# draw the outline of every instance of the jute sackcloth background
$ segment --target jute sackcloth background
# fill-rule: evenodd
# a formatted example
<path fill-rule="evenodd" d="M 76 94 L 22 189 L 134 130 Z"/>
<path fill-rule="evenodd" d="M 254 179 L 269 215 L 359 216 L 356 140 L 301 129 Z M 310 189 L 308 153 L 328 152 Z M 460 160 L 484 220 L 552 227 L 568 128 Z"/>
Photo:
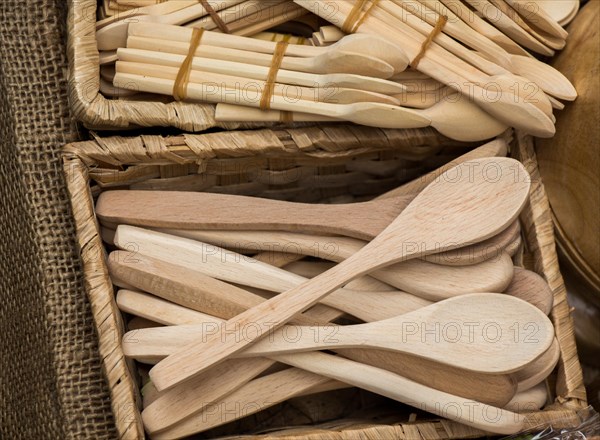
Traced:
<path fill-rule="evenodd" d="M 72 217 L 63 175 L 60 153 L 63 144 L 78 140 L 78 134 L 70 116 L 67 98 L 66 19 L 67 9 L 65 0 L 0 0 L 0 439 L 94 439 L 115 438 L 116 434 L 107 388 L 101 369 L 92 317 L 84 289 Z"/>

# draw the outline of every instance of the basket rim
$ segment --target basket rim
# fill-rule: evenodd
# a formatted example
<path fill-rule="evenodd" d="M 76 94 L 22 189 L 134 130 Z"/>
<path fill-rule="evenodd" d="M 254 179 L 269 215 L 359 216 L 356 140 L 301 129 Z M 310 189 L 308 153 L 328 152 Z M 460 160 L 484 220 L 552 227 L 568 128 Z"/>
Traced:
<path fill-rule="evenodd" d="M 63 150 L 63 163 L 77 228 L 77 238 L 81 251 L 84 269 L 86 292 L 91 303 L 95 322 L 98 332 L 100 352 L 110 389 L 113 409 L 116 415 L 117 428 L 122 438 L 144 438 L 144 432 L 138 407 L 140 401 L 138 392 L 119 343 L 124 328 L 114 298 L 113 286 L 109 281 L 98 223 L 94 214 L 93 198 L 90 189 L 90 169 L 101 163 L 114 163 L 119 154 L 114 154 L 111 138 L 98 138 L 94 140 L 67 144 Z M 556 390 L 557 400 L 551 408 L 530 415 L 530 426 L 550 421 L 568 419 L 574 423 L 577 411 L 587 405 L 581 370 L 575 347 L 573 325 L 566 299 L 566 290 L 559 271 L 554 247 L 537 243 L 538 237 L 534 232 L 542 230 L 548 233 L 548 224 L 551 220 L 549 206 L 541 181 L 536 176 L 531 183 L 537 196 L 535 209 L 541 210 L 542 215 L 529 214 L 533 217 L 531 225 L 534 235 L 529 230 L 526 238 L 533 251 L 542 254 L 535 269 L 547 278 L 551 272 L 549 281 L 555 292 L 554 318 L 559 317 L 555 322 L 562 354 Z M 181 141 L 187 146 L 205 135 L 188 135 L 175 138 L 164 138 L 160 136 L 141 136 L 129 138 L 117 138 L 122 142 L 132 142 L 136 147 L 158 143 L 164 147 L 163 154 L 175 154 Z M 397 430 L 406 425 L 416 427 L 434 424 L 447 435 L 439 438 L 462 438 L 467 435 L 477 437 L 486 434 L 453 422 L 435 419 L 396 425 L 381 425 Z M 517 133 L 515 154 L 535 176 L 537 166 L 531 138 Z M 206 157 L 206 151 L 189 148 L 185 155 L 195 157 L 198 163 L 210 161 L 212 157 Z M 135 157 L 136 162 L 149 164 L 153 155 L 146 152 Z M 176 155 L 161 159 L 177 164 Z M 338 152 L 346 159 L 352 152 Z M 280 150 L 283 155 L 292 155 L 289 150 Z M 551 226 L 549 233 L 553 243 L 554 237 Z M 88 154 L 93 146 L 94 155 Z M 214 135 L 229 135 L 225 132 Z M 301 438 L 307 438 L 305 432 Z"/>

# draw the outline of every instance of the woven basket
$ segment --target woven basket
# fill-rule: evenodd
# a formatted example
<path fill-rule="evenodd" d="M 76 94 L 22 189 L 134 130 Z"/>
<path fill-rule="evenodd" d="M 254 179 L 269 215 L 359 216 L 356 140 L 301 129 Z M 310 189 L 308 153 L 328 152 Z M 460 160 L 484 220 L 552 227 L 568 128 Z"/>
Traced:
<path fill-rule="evenodd" d="M 200 132 L 215 127 L 230 129 L 269 127 L 279 125 L 272 123 L 216 123 L 214 116 L 216 106 L 212 104 L 174 102 L 166 103 L 154 101 L 116 99 L 107 99 L 100 92 L 100 77 L 99 54 L 97 47 L 95 34 L 97 0 L 69 0 L 68 33 L 69 81 L 69 98 L 73 115 L 89 129 L 100 130 L 115 130 L 132 129 L 140 127 L 173 127 L 190 132 Z"/>
<path fill-rule="evenodd" d="M 140 401 L 136 378 L 125 359 L 120 344 L 124 328 L 123 319 L 117 308 L 105 261 L 106 257 L 94 212 L 94 197 L 104 188 L 210 191 L 252 195 L 298 201 L 358 200 L 381 193 L 465 151 L 466 145 L 450 143 L 431 130 L 361 130 L 353 126 L 325 127 L 297 130 L 227 132 L 165 138 L 157 136 L 98 138 L 92 141 L 66 145 L 64 152 L 64 165 L 73 208 L 84 267 L 86 286 L 98 330 L 100 352 L 112 396 L 112 404 L 120 438 L 141 439 L 144 435 L 139 409 Z M 544 410 L 528 415 L 527 426 L 533 429 L 550 424 L 557 428 L 579 426 L 577 411 L 587 405 L 585 391 L 573 336 L 573 327 L 562 278 L 557 263 L 551 217 L 545 191 L 539 177 L 535 155 L 530 138 L 518 136 L 512 154 L 524 163 L 533 178 L 530 203 L 521 216 L 527 250 L 525 261 L 546 278 L 555 294 L 555 303 L 552 315 L 561 349 L 561 358 L 555 379 L 555 403 Z M 432 418 L 420 421 L 407 418 L 388 422 L 341 421 L 321 426 L 304 427 L 277 433 L 278 439 L 449 439 L 482 437 L 485 433 L 454 422 Z M 271 438 L 272 434 L 252 438 Z"/>

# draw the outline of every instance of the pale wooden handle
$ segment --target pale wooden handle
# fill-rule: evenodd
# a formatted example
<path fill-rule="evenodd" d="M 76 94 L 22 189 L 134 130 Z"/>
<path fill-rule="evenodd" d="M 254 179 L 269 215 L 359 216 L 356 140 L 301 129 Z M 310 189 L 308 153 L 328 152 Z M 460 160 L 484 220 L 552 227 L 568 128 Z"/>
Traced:
<path fill-rule="evenodd" d="M 507 435 L 517 433 L 523 429 L 525 418 L 518 414 L 481 404 L 436 390 L 409 380 L 390 372 L 377 368 L 323 353 L 300 353 L 300 354 L 276 356 L 278 361 L 318 374 L 332 378 L 425 410 L 434 414 L 489 432 Z M 460 408 L 460 411 L 448 410 L 448 408 Z M 493 421 L 488 414 L 495 414 Z"/>
<path fill-rule="evenodd" d="M 219 332 L 205 341 L 196 341 L 162 361 L 150 371 L 150 376 L 158 390 L 164 390 L 197 376 L 211 367 L 222 362 L 234 354 L 240 352 L 275 329 L 292 319 L 295 315 L 304 311 L 347 282 L 364 274 L 369 270 L 361 259 L 355 259 L 351 257 L 325 273 L 277 296 L 229 320 L 220 327 Z"/>
<path fill-rule="evenodd" d="M 292 112 L 287 115 L 278 110 L 269 110 L 265 111 L 258 109 L 236 105 L 222 103 L 217 105 L 215 113 L 215 120 L 223 122 L 280 122 L 289 118 L 295 122 L 336 122 L 340 119 L 306 113 Z"/>

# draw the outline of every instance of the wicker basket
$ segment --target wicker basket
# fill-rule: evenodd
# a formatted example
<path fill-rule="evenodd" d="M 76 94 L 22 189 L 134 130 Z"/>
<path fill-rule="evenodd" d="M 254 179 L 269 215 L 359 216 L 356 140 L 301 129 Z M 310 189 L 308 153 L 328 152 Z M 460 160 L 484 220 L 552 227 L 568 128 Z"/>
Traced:
<path fill-rule="evenodd" d="M 64 166 L 73 207 L 85 273 L 86 286 L 99 334 L 101 355 L 112 395 L 115 418 L 121 438 L 134 439 L 145 438 L 139 408 L 140 401 L 136 379 L 123 355 L 120 342 L 124 327 L 121 315 L 117 308 L 105 261 L 106 257 L 94 212 L 94 197 L 104 188 L 124 188 L 228 192 L 299 201 L 340 200 L 351 201 L 381 193 L 463 152 L 467 146 L 449 142 L 430 130 L 361 130 L 354 126 L 325 127 L 297 130 L 229 132 L 166 138 L 156 136 L 102 138 L 66 146 L 64 152 Z M 528 416 L 527 427 L 534 428 L 550 424 L 556 427 L 574 427 L 580 423 L 577 411 L 586 406 L 586 396 L 573 336 L 573 327 L 565 290 L 556 257 L 552 223 L 547 199 L 538 173 L 535 155 L 530 137 L 518 137 L 512 154 L 525 164 L 533 179 L 530 203 L 521 217 L 528 250 L 525 261 L 546 278 L 555 294 L 555 305 L 552 314 L 561 351 L 561 358 L 555 379 L 555 403 L 544 410 Z M 433 419 L 359 423 L 342 421 L 324 426 L 310 426 L 277 433 L 276 438 L 301 439 L 449 439 L 482 437 L 485 433 L 454 422 Z M 270 438 L 269 434 L 252 438 Z"/>
<path fill-rule="evenodd" d="M 134 129 L 140 127 L 173 127 L 190 132 L 200 132 L 215 127 L 230 129 L 269 127 L 279 125 L 271 123 L 216 123 L 214 116 L 216 106 L 212 104 L 173 102 L 165 103 L 157 101 L 130 99 L 107 99 L 100 92 L 100 76 L 99 55 L 95 34 L 97 0 L 69 0 L 68 33 L 69 81 L 69 95 L 71 108 L 74 116 L 88 128 L 95 130 L 113 130 Z"/>

